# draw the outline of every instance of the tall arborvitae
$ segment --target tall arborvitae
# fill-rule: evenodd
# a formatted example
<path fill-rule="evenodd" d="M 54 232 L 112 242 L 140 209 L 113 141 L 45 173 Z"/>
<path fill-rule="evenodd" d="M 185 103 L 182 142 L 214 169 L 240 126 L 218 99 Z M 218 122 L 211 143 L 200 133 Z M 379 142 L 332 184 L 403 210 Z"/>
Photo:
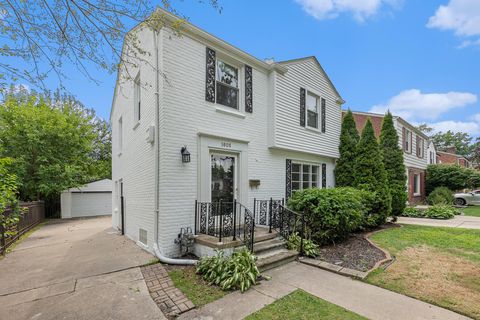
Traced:
<path fill-rule="evenodd" d="M 369 118 L 364 128 L 359 142 L 357 146 L 356 159 L 354 169 L 354 184 L 357 188 L 371 192 L 373 196 L 373 200 L 369 203 L 370 211 L 366 219 L 366 225 L 372 227 L 385 223 L 386 219 L 391 213 L 391 196 L 388 187 L 387 178 L 379 145 L 375 136 L 373 127 Z"/>
<path fill-rule="evenodd" d="M 339 149 L 340 156 L 335 167 L 335 176 L 336 186 L 340 187 L 353 186 L 354 176 L 354 165 L 355 161 L 357 144 L 359 140 L 359 136 L 352 112 L 348 110 L 343 119 L 341 130 Z"/>
<path fill-rule="evenodd" d="M 392 215 L 395 216 L 402 214 L 406 206 L 407 197 L 406 188 L 406 183 L 407 179 L 403 156 L 403 152 L 398 143 L 398 136 L 393 121 L 393 117 L 389 111 L 384 118 L 380 139 L 380 149 L 382 153 L 384 165 L 387 177 L 389 188 L 392 198 Z"/>

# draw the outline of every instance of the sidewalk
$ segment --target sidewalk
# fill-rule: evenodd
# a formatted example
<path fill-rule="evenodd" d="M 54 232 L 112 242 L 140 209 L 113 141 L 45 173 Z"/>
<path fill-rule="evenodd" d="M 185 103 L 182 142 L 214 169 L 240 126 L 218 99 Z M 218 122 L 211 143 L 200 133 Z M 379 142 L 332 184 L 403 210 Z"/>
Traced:
<path fill-rule="evenodd" d="M 402 217 L 398 217 L 397 223 L 403 224 L 422 225 L 426 226 L 447 227 L 459 228 L 476 229 L 480 229 L 480 217 L 476 217 L 459 215 L 451 219 L 446 220 L 419 218 Z"/>
<path fill-rule="evenodd" d="M 299 288 L 304 290 L 320 298 L 371 319 L 387 320 L 422 319 L 440 319 L 444 320 L 463 319 L 470 319 L 453 312 L 427 303 L 343 276 L 296 262 L 292 262 L 284 266 L 265 272 L 272 277 L 271 281 L 266 281 L 243 294 L 235 292 L 201 308 L 183 314 L 177 319 L 241 319 Z"/>

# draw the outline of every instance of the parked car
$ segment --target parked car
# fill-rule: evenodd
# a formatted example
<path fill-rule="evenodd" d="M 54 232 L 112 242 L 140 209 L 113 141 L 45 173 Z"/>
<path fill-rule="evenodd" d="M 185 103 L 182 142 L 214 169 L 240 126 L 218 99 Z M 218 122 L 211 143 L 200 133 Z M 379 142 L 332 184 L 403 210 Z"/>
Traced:
<path fill-rule="evenodd" d="M 473 191 L 465 193 L 458 193 L 454 194 L 454 203 L 457 205 L 480 205 L 480 190 L 473 190 Z"/>

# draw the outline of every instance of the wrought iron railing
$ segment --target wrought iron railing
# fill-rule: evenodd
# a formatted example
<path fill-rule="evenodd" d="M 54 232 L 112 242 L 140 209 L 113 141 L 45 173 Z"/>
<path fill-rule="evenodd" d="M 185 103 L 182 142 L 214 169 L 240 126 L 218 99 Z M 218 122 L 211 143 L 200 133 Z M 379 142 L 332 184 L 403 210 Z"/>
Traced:
<path fill-rule="evenodd" d="M 268 200 L 262 200 L 254 199 L 254 213 L 256 226 L 257 225 L 268 227 L 270 233 L 274 230 L 278 232 L 283 238 L 288 239 L 293 232 L 297 232 L 301 239 L 300 250 L 300 254 L 303 255 L 303 244 L 306 234 L 305 218 L 304 213 L 298 213 L 285 207 L 284 203 L 284 199 L 279 200 L 271 198 Z"/>
<path fill-rule="evenodd" d="M 249 209 L 239 202 L 235 200 L 234 202 L 203 202 L 195 201 L 195 234 L 204 234 L 217 237 L 219 242 L 227 240 L 241 240 L 249 250 L 253 250 L 255 222 L 254 214 Z"/>

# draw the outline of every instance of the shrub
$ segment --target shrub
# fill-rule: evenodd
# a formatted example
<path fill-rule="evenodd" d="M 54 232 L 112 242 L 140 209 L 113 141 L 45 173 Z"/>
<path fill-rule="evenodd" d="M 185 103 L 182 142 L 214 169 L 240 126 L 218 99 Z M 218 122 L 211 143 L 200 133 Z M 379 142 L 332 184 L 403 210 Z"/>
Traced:
<path fill-rule="evenodd" d="M 392 114 L 388 111 L 384 118 L 380 138 L 380 148 L 387 177 L 388 184 L 391 196 L 392 196 L 392 216 L 396 216 L 401 215 L 405 208 L 407 200 L 406 184 L 407 179 L 403 156 L 404 152 L 399 146 L 398 140 L 398 135 L 394 125 Z"/>
<path fill-rule="evenodd" d="M 403 212 L 402 216 L 409 217 L 413 217 L 417 218 L 421 217 L 425 217 L 425 215 L 424 211 L 418 209 L 413 207 L 406 207 Z"/>
<path fill-rule="evenodd" d="M 359 136 L 354 119 L 353 114 L 349 109 L 343 118 L 340 136 L 339 153 L 340 155 L 335 167 L 335 179 L 337 187 L 342 187 L 353 186 L 354 176 L 354 165 L 355 161 L 357 144 L 359 140 Z"/>
<path fill-rule="evenodd" d="M 454 196 L 453 198 L 452 191 L 450 190 L 446 187 L 437 187 L 431 192 L 427 198 L 427 200 L 428 204 L 433 205 L 449 205 L 453 204 Z"/>
<path fill-rule="evenodd" d="M 319 252 L 319 246 L 315 244 L 312 240 L 308 239 L 304 239 L 303 244 L 304 254 L 309 257 L 314 257 L 318 256 Z M 295 250 L 299 252 L 300 252 L 301 240 L 301 238 L 298 232 L 294 232 L 288 237 L 287 244 L 287 248 L 290 250 Z"/>
<path fill-rule="evenodd" d="M 239 289 L 243 292 L 249 289 L 252 285 L 256 284 L 256 279 L 260 274 L 255 263 L 256 257 L 246 249 L 242 249 L 242 250 L 235 252 L 229 257 L 224 257 L 224 251 L 216 251 L 216 255 L 209 257 L 205 257 L 200 260 L 197 266 L 197 273 L 202 275 L 205 280 L 213 284 L 220 286 L 222 290 Z"/>
<path fill-rule="evenodd" d="M 437 205 L 435 206 L 429 207 L 425 212 L 425 217 L 433 219 L 449 219 L 453 218 L 456 214 L 457 210 L 450 206 L 442 205 Z"/>
<path fill-rule="evenodd" d="M 430 165 L 427 167 L 426 186 L 426 190 L 427 194 L 431 193 L 436 187 L 445 187 L 451 190 L 459 190 L 467 188 L 474 189 L 480 186 L 480 173 L 476 170 L 462 167 L 458 165 L 439 164 L 435 165 Z"/>
<path fill-rule="evenodd" d="M 389 188 L 387 178 L 387 174 L 384 167 L 383 159 L 374 131 L 371 121 L 368 119 L 364 128 L 359 142 L 357 146 L 356 159 L 354 168 L 355 176 L 354 184 L 356 188 L 372 192 L 376 196 L 370 202 L 368 218 L 366 221 L 368 227 L 375 227 L 384 223 L 387 217 L 391 214 L 392 208 L 392 199 Z"/>
<path fill-rule="evenodd" d="M 321 189 L 316 188 L 310 189 L 300 190 L 294 193 L 288 202 L 288 206 L 293 210 L 299 212 L 305 211 L 305 220 L 310 232 L 310 237 L 316 244 L 325 244 L 345 239 L 352 232 L 360 228 L 364 220 L 366 209 L 362 197 L 366 193 L 350 187 L 339 187 L 341 188 Z"/>

